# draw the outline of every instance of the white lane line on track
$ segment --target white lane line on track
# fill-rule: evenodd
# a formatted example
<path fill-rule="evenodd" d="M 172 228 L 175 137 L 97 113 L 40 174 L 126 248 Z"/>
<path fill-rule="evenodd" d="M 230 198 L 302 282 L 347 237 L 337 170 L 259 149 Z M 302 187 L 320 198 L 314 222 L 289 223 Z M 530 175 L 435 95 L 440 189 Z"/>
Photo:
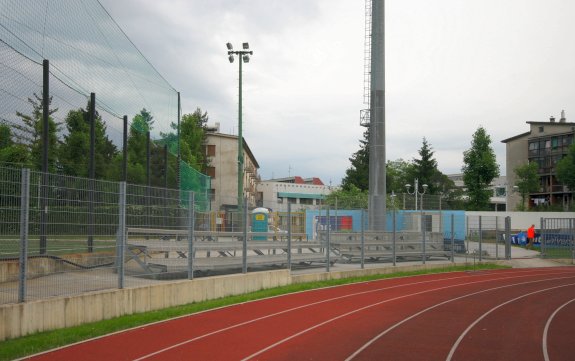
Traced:
<path fill-rule="evenodd" d="M 468 327 L 460 336 L 454 344 L 451 349 L 445 361 L 450 361 L 459 345 L 463 339 L 472 328 L 483 319 L 496 310 L 508 304 L 518 300 L 535 294 L 544 292 L 564 287 L 575 286 L 575 282 L 570 284 L 562 285 L 548 288 L 528 293 L 523 295 L 507 301 L 493 308 L 481 316 L 472 323 Z"/>
<path fill-rule="evenodd" d="M 429 307 L 421 311 L 416 313 L 409 317 L 404 319 L 388 328 L 373 338 L 348 357 L 345 361 L 351 360 L 362 352 L 383 336 L 401 325 L 424 313 L 436 308 L 444 305 L 448 303 L 479 294 L 495 290 L 522 285 L 533 283 L 550 281 L 547 279 L 545 280 L 531 281 L 515 284 L 496 287 L 475 292 L 468 294 L 444 301 L 435 305 Z M 566 277 L 556 278 L 552 280 L 569 278 L 573 278 L 572 277 Z"/>
<path fill-rule="evenodd" d="M 303 334 L 337 320 L 348 316 L 382 304 L 413 296 L 419 295 L 440 290 L 462 286 L 477 283 L 482 283 L 490 280 L 484 281 L 471 282 L 464 284 L 446 286 L 424 291 L 418 292 L 389 299 L 365 306 L 335 317 L 315 325 L 290 336 L 281 340 L 242 359 L 244 361 L 251 359 L 280 345 Z M 508 285 L 506 286 L 502 286 L 476 292 L 479 293 L 501 288 L 515 286 L 513 285 Z M 366 345 L 349 357 L 345 360 L 350 360 L 362 350 L 366 347 Z M 547 279 L 545 280 L 533 281 L 525 282 L 525 284 L 548 281 Z M 506 279 L 516 277 L 505 277 L 497 280 Z M 569 277 L 563 277 L 558 279 L 575 277 L 574 275 Z M 442 303 L 450 302 L 449 300 Z M 429 309 L 436 307 L 437 305 L 431 308 Z M 396 326 L 392 326 L 393 329 Z M 400 325 L 403 321 L 399 323 Z M 419 314 L 424 312 L 420 312 Z"/>
<path fill-rule="evenodd" d="M 403 287 L 423 284 L 444 281 L 449 281 L 464 278 L 470 278 L 469 274 L 464 276 L 450 277 L 415 282 L 407 284 L 402 284 L 349 294 L 331 298 L 295 307 L 275 313 L 246 321 L 213 331 L 179 343 L 142 356 L 134 360 L 135 361 L 143 360 L 156 355 L 198 340 L 220 333 L 249 324 L 266 319 L 301 309 L 329 302 L 370 293 L 378 292 Z M 523 277 L 526 275 L 521 275 L 519 277 Z M 370 281 L 374 283 L 378 281 Z"/>
<path fill-rule="evenodd" d="M 383 291 L 391 289 L 422 284 L 461 279 L 470 278 L 475 278 L 478 276 L 466 274 L 465 276 L 449 277 L 415 282 L 407 284 L 403 284 L 386 287 L 344 295 L 303 305 L 264 316 L 236 324 L 201 335 L 156 351 L 142 356 L 133 361 L 140 361 L 179 347 L 208 337 L 259 321 L 301 309 L 329 302 L 370 293 Z M 513 276 L 502 277 L 474 282 L 473 283 L 494 281 L 532 276 L 533 271 L 526 271 L 525 272 L 521 271 L 513 272 Z M 562 270 L 561 272 L 557 272 L 556 274 L 566 273 Z M 518 276 L 514 275 L 517 273 L 521 274 Z M 551 270 L 549 273 L 554 274 Z M 374 283 L 378 281 L 370 281 Z"/>
<path fill-rule="evenodd" d="M 548 353 L 547 341 L 548 337 L 548 331 L 552 321 L 558 312 L 563 308 L 569 304 L 575 301 L 575 299 L 572 299 L 564 304 L 557 308 L 549 318 L 546 323 L 542 339 L 542 346 L 543 350 L 544 358 L 545 361 L 550 361 L 550 359 Z"/>

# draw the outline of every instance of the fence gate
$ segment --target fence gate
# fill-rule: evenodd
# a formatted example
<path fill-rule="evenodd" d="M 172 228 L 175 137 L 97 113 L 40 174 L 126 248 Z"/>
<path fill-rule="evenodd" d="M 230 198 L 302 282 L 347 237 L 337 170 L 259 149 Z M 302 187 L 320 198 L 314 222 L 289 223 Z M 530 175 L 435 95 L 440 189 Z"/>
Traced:
<path fill-rule="evenodd" d="M 479 261 L 490 260 L 496 260 L 509 259 L 511 256 L 510 250 L 509 221 L 508 217 L 496 216 L 490 216 L 470 215 L 466 217 L 466 249 L 468 257 L 473 257 Z"/>
<path fill-rule="evenodd" d="M 564 259 L 571 260 L 571 263 L 575 263 L 575 218 L 541 218 L 541 231 L 540 235 L 541 253 L 541 258 L 554 259 Z"/>

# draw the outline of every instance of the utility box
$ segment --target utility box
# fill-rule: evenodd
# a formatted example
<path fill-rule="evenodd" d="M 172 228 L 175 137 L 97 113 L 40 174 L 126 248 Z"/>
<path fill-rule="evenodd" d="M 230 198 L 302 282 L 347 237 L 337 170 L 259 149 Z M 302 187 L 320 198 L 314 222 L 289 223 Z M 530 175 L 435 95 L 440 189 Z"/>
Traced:
<path fill-rule="evenodd" d="M 256 233 L 259 232 L 264 233 L 261 235 L 253 235 L 253 240 L 267 240 L 268 225 L 269 211 L 267 208 L 255 208 L 252 212 L 252 232 Z"/>

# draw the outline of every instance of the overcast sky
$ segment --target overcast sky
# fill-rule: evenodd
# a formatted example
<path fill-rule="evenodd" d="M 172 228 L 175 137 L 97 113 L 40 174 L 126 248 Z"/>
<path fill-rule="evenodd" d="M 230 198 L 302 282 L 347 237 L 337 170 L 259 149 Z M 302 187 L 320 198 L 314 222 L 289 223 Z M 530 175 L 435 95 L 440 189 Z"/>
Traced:
<path fill-rule="evenodd" d="M 359 124 L 360 109 L 368 107 L 363 102 L 365 10 L 362 0 L 99 0 L 132 41 L 172 86 L 181 93 L 183 113 L 191 113 L 198 107 L 208 112 L 210 123 L 220 122 L 223 133 L 237 134 L 238 62 L 228 63 L 226 44 L 229 40 L 238 50 L 246 40 L 254 53 L 249 63 L 243 65 L 243 135 L 260 165 L 259 173 L 263 179 L 291 176 L 319 177 L 327 184 L 338 185 L 350 165 L 349 158 L 359 149 L 364 129 Z M 569 121 L 575 121 L 575 0 L 386 0 L 386 151 L 388 160 L 417 158 L 424 136 L 433 148 L 440 170 L 447 174 L 460 172 L 464 151 L 470 147 L 472 135 L 480 125 L 488 131 L 501 169 L 505 176 L 505 147 L 500 141 L 529 130 L 526 121 L 547 121 L 552 114 L 558 119 L 563 108 Z"/>

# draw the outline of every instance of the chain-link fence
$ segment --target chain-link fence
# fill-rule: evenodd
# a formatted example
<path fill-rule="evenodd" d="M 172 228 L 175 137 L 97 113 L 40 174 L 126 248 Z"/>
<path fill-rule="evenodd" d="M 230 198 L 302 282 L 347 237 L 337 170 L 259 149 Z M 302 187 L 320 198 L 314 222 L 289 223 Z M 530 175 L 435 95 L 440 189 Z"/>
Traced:
<path fill-rule="evenodd" d="M 180 95 L 157 71 L 127 37 L 97 0 L 75 2 L 56 0 L 40 4 L 33 0 L 0 0 L 0 146 L 0 166 L 15 166 L 72 176 L 119 181 L 165 188 L 179 188 L 185 191 L 192 191 L 209 206 L 210 177 L 201 173 L 189 164 L 193 161 L 186 151 L 182 157 L 179 126 L 180 120 Z"/>
<path fill-rule="evenodd" d="M 194 192 L 72 177 L 12 168 L 0 168 L 0 303 L 20 302 L 59 295 L 69 295 L 98 290 L 138 286 L 173 279 L 191 279 L 195 277 L 286 268 L 292 270 L 311 268 L 330 270 L 333 265 L 362 268 L 372 265 L 395 265 L 401 262 L 452 262 L 508 258 L 508 245 L 502 241 L 509 238 L 509 221 L 496 217 L 467 217 L 463 211 L 389 210 L 384 220 L 386 229 L 374 231 L 368 223 L 367 211 L 360 209 L 344 210 L 320 206 L 306 207 L 289 203 L 280 211 L 265 207 L 252 207 L 245 201 L 240 207 L 222 206 L 212 212 Z M 236 197 L 230 197 L 228 203 L 232 205 Z"/>

